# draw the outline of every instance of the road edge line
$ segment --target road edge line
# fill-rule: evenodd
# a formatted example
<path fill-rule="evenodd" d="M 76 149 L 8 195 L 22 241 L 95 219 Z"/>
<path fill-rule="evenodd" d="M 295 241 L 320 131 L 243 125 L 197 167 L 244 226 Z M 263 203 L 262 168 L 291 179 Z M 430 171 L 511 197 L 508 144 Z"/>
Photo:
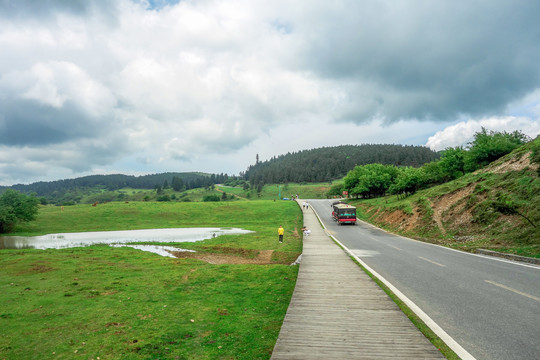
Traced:
<path fill-rule="evenodd" d="M 319 222 L 329 237 L 331 238 L 340 246 L 352 257 L 368 271 L 386 286 L 422 320 L 443 342 L 463 360 L 477 360 L 468 352 L 448 334 L 432 319 L 412 301 L 387 280 L 382 276 L 370 267 L 347 247 L 331 234 L 329 234 L 327 229 L 316 211 L 312 208 L 319 221 Z"/>

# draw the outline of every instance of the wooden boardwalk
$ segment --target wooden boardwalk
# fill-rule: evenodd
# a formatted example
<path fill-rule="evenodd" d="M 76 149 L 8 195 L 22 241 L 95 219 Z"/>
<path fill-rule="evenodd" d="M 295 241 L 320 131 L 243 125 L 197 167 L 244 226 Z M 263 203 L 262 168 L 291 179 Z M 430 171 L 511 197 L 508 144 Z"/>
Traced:
<path fill-rule="evenodd" d="M 378 285 L 354 263 L 344 251 L 331 240 L 320 225 L 313 211 L 304 209 L 304 225 L 311 230 L 311 235 L 304 238 L 304 247 L 295 290 L 271 358 L 275 360 L 290 359 L 414 359 L 445 359 L 438 350 L 428 341 Z"/>

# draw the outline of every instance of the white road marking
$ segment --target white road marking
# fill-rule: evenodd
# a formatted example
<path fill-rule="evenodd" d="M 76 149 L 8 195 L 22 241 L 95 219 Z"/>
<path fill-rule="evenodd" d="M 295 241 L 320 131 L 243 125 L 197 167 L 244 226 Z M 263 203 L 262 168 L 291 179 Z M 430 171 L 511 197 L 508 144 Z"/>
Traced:
<path fill-rule="evenodd" d="M 366 250 L 358 249 L 355 249 L 351 250 L 354 254 L 355 255 L 359 257 L 372 257 L 381 254 L 377 251 Z"/>
<path fill-rule="evenodd" d="M 537 301 L 540 302 L 540 298 L 526 293 L 520 291 L 504 285 L 493 281 L 487 280 L 484 281 L 486 282 L 504 289 L 515 293 L 529 298 Z"/>
<path fill-rule="evenodd" d="M 441 267 L 446 267 L 446 265 L 442 264 L 436 262 L 420 256 L 418 257 L 423 260 L 431 263 Z"/>
<path fill-rule="evenodd" d="M 401 248 L 391 245 L 388 244 L 386 245 L 397 250 L 402 251 L 403 251 Z"/>

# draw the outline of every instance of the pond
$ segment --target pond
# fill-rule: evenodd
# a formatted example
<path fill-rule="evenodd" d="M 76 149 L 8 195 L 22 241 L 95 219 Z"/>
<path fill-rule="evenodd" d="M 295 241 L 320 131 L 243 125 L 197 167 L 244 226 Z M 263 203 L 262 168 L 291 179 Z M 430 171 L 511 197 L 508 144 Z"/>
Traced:
<path fill-rule="evenodd" d="M 98 232 L 68 233 L 51 234 L 33 237 L 13 236 L 0 237 L 0 249 L 58 249 L 88 246 L 98 244 L 106 244 L 113 245 L 126 244 L 136 242 L 161 242 L 165 243 L 178 242 L 195 242 L 213 238 L 221 235 L 240 234 L 252 233 L 252 231 L 236 228 L 174 228 L 170 229 L 154 229 Z M 167 250 L 182 251 L 182 249 L 162 247 L 158 247 L 151 245 L 139 246 L 141 245 L 129 245 L 129 246 L 143 250 L 157 253 L 164 256 L 170 256 Z"/>

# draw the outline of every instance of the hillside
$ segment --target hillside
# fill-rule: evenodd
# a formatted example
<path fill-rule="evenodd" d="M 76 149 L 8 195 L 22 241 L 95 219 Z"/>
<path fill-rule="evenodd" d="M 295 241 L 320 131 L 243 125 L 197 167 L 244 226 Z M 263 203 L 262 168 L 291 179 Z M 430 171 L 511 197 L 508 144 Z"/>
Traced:
<path fill-rule="evenodd" d="M 253 187 L 259 184 L 299 183 L 304 182 L 324 182 L 341 178 L 357 165 L 362 165 L 374 163 L 389 165 L 417 167 L 439 158 L 439 154 L 423 146 L 409 146 L 389 144 L 363 144 L 361 145 L 346 145 L 313 149 L 278 156 L 266 161 L 259 162 L 247 169 L 244 178 L 250 182 Z"/>
<path fill-rule="evenodd" d="M 362 215 L 365 219 L 391 231 L 419 239 L 471 251 L 481 248 L 527 256 L 540 257 L 540 187 L 538 155 L 534 159 L 532 154 L 540 154 L 540 137 L 483 168 L 448 183 L 424 190 L 400 200 L 395 195 L 376 199 L 353 201 L 364 211 Z"/>

